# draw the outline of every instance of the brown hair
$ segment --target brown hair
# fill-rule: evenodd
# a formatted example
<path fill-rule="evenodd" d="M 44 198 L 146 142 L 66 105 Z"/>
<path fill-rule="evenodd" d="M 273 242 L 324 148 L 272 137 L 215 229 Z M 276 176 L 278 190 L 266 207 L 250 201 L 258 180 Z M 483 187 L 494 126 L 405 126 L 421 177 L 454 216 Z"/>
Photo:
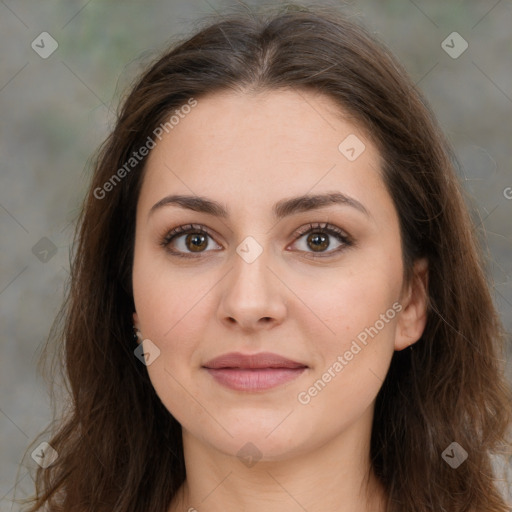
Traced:
<path fill-rule="evenodd" d="M 388 512 L 469 511 L 503 512 L 508 509 L 493 473 L 493 455 L 508 449 L 511 417 L 510 394 L 501 363 L 505 337 L 491 298 L 475 234 L 456 176 L 456 161 L 423 97 L 387 49 L 335 9 L 289 6 L 271 14 L 234 14 L 211 22 L 192 37 L 166 51 L 137 82 L 121 108 L 117 124 L 100 151 L 77 229 L 69 290 L 61 313 L 62 331 L 55 327 L 69 387 L 69 407 L 48 442 L 60 455 L 50 468 L 36 470 L 36 493 L 30 510 L 62 511 L 165 512 L 185 477 L 181 427 L 157 397 L 145 368 L 134 355 L 132 316 L 134 309 L 131 282 L 136 206 L 143 176 L 145 157 L 102 198 L 96 192 L 142 147 L 158 125 L 189 99 L 224 90 L 311 90 L 328 96 L 367 130 L 383 156 L 382 175 L 400 218 L 404 263 L 409 277 L 413 261 L 420 257 L 429 258 L 429 317 L 422 337 L 412 349 L 394 353 L 388 374 L 377 397 L 371 440 L 372 467 L 388 493 Z M 468 459 L 455 470 L 440 455 L 454 441 L 467 451 Z"/>

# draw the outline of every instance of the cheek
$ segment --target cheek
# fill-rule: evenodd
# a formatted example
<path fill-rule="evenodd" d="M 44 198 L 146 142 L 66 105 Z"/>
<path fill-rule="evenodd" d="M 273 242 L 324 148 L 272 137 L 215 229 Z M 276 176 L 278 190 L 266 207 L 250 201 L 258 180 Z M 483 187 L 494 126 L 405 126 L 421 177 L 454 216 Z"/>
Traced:
<path fill-rule="evenodd" d="M 331 283 L 324 294 L 317 293 L 312 302 L 312 309 L 322 312 L 321 316 L 329 330 L 323 329 L 324 334 L 315 337 L 315 350 L 320 356 L 314 377 L 321 380 L 317 388 L 322 389 L 323 384 L 328 383 L 328 390 L 316 404 L 343 403 L 347 404 L 368 403 L 374 398 L 386 375 L 394 350 L 396 322 L 402 306 L 398 302 L 401 286 L 401 267 L 399 263 L 390 261 L 386 264 L 362 265 L 360 271 L 355 270 L 344 276 L 334 287 Z"/>
<path fill-rule="evenodd" d="M 192 285 L 177 277 L 172 280 L 161 274 L 157 278 L 140 273 L 140 288 L 134 288 L 134 294 L 139 299 L 136 303 L 139 319 L 144 337 L 150 339 L 160 350 L 159 356 L 146 368 L 155 391 L 169 412 L 183 425 L 188 425 L 188 421 L 191 417 L 198 421 L 205 412 L 192 397 L 195 393 L 192 366 L 199 365 L 200 341 L 204 337 L 197 331 L 209 321 L 205 309 L 207 301 L 203 300 L 208 290 L 207 283 Z"/>
<path fill-rule="evenodd" d="M 177 331 L 181 330 L 183 337 L 187 337 L 183 331 L 190 322 L 191 313 L 201 310 L 201 301 L 215 285 L 215 277 L 207 272 L 197 275 L 193 268 L 180 268 L 170 263 L 165 255 L 152 253 L 148 250 L 141 249 L 138 255 L 136 251 L 133 270 L 133 289 L 135 305 L 144 336 L 156 340 L 165 345 L 175 337 Z"/>
<path fill-rule="evenodd" d="M 198 329 L 207 324 L 208 316 L 204 309 L 206 301 L 201 301 L 201 290 L 188 287 L 182 288 L 178 286 L 167 289 L 161 286 L 155 286 L 141 294 L 141 304 L 138 313 L 144 338 L 148 338 L 160 349 L 160 356 L 147 368 L 155 390 L 162 398 L 166 396 L 166 405 L 171 406 L 168 400 L 172 401 L 172 397 L 182 394 L 183 390 L 179 388 L 179 383 L 188 386 L 187 382 L 192 366 L 199 365 L 198 357 L 200 353 L 202 334 Z"/>
<path fill-rule="evenodd" d="M 334 344 L 343 343 L 355 337 L 366 328 L 375 324 L 384 315 L 399 298 L 401 286 L 400 269 L 388 268 L 385 271 L 376 267 L 368 267 L 358 272 L 350 272 L 335 280 L 331 278 L 327 279 L 322 292 L 318 291 L 314 294 L 308 293 L 308 303 L 313 311 L 318 312 L 325 326 L 323 338 L 327 340 L 330 331 L 330 337 Z M 396 310 L 391 310 L 386 318 L 393 320 L 396 315 Z"/>
<path fill-rule="evenodd" d="M 314 350 L 319 356 L 313 374 L 299 391 L 296 398 L 306 416 L 313 415 L 326 418 L 325 428 L 335 431 L 363 413 L 373 402 L 386 376 L 394 350 L 396 322 L 401 306 L 397 301 L 399 286 L 383 278 L 382 274 L 367 272 L 363 280 L 360 275 L 345 281 L 316 303 L 327 315 L 324 319 L 334 333 L 323 330 L 326 334 L 315 337 Z M 340 413 L 333 415 L 332 410 Z"/>
<path fill-rule="evenodd" d="M 199 364 L 199 351 L 201 340 L 205 341 L 205 335 L 212 317 L 212 293 L 219 278 L 214 272 L 202 272 L 200 276 L 193 268 L 179 268 L 171 266 L 165 257 L 145 254 L 142 250 L 140 257 L 134 259 L 133 280 L 134 300 L 143 336 L 150 339 L 159 348 L 161 357 L 152 365 L 148 369 L 151 377 L 161 365 L 165 364 L 165 368 L 174 374 L 185 375 L 187 368 Z M 157 380 L 169 380 L 169 374 L 160 372 Z"/>

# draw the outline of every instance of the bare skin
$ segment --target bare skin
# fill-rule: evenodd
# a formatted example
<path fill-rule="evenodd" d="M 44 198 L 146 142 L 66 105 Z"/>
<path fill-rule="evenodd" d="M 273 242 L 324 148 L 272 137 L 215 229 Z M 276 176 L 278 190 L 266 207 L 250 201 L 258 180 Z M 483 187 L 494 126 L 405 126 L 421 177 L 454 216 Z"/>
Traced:
<path fill-rule="evenodd" d="M 384 510 L 385 493 L 371 470 L 369 446 L 375 400 L 395 350 L 403 350 L 420 338 L 426 323 L 425 287 L 427 282 L 427 261 L 416 261 L 414 279 L 404 283 L 399 223 L 396 211 L 380 174 L 380 154 L 363 131 L 342 115 L 331 99 L 309 92 L 277 91 L 262 93 L 221 93 L 198 99 L 198 105 L 157 144 L 150 154 L 138 203 L 133 278 L 135 306 L 134 323 L 161 353 L 147 368 L 154 388 L 167 409 L 182 425 L 187 478 L 168 511 L 279 511 L 286 510 L 372 512 Z M 250 355 L 268 351 L 302 363 L 306 368 L 293 379 L 266 390 L 238 390 L 218 382 L 204 366 L 211 359 L 231 351 Z M 275 218 L 273 208 L 276 203 L 295 196 L 342 193 L 348 200 Z M 173 194 L 198 196 L 218 202 L 229 212 L 225 217 L 180 207 L 173 203 L 150 209 L 165 197 Z M 352 162 L 337 146 L 352 133 L 366 146 Z M 161 241 L 175 227 L 193 224 L 192 233 L 167 236 L 165 248 Z M 326 225 L 339 229 L 342 236 L 321 229 Z M 241 256 L 257 256 L 250 262 Z"/>

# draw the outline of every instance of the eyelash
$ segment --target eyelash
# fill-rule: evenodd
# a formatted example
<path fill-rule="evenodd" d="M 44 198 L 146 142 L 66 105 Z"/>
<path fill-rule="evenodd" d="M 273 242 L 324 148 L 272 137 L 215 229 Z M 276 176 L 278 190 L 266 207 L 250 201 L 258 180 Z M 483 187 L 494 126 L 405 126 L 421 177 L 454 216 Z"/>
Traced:
<path fill-rule="evenodd" d="M 294 243 L 305 235 L 312 232 L 317 233 L 321 233 L 334 236 L 342 245 L 334 250 L 318 253 L 306 251 L 300 251 L 308 253 L 308 257 L 317 258 L 323 258 L 331 256 L 340 252 L 354 245 L 353 239 L 345 232 L 339 228 L 329 223 L 311 223 L 296 230 L 294 234 Z M 205 227 L 201 225 L 188 224 L 174 228 L 166 233 L 161 239 L 160 244 L 167 252 L 174 256 L 189 258 L 196 258 L 202 256 L 205 251 L 196 253 L 185 253 L 169 249 L 169 246 L 174 239 L 182 235 L 193 233 L 196 234 L 202 234 L 214 238 Z"/>

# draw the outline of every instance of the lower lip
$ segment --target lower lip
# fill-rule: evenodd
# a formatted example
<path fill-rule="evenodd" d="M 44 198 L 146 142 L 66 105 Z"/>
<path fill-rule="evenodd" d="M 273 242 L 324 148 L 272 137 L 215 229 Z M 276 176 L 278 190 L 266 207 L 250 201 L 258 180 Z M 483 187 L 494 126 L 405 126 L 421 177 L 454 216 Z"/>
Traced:
<path fill-rule="evenodd" d="M 305 366 L 300 368 L 284 368 L 234 369 L 222 368 L 216 369 L 206 368 L 209 374 L 219 383 L 231 389 L 243 391 L 258 391 L 270 389 L 291 381 L 301 375 L 306 370 Z"/>

